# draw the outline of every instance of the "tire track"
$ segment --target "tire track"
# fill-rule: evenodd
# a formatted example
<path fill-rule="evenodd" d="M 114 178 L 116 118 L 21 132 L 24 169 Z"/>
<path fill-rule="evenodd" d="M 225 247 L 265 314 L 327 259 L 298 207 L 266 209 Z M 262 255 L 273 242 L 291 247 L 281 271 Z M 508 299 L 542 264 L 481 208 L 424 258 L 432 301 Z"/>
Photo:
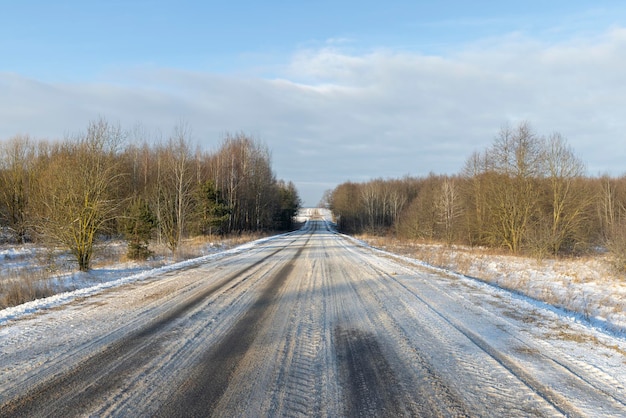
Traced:
<path fill-rule="evenodd" d="M 446 416 L 464 417 L 470 415 L 461 399 L 438 373 L 437 368 L 432 365 L 417 350 L 411 353 L 410 359 L 402 358 L 396 350 L 406 351 L 405 335 L 389 318 L 384 308 L 373 302 L 370 293 L 363 287 L 368 280 L 367 272 L 368 264 L 358 260 L 346 258 L 350 254 L 342 251 L 334 266 L 338 271 L 334 275 L 344 280 L 341 287 L 345 292 L 349 291 L 358 302 L 359 310 L 353 313 L 344 308 L 338 311 L 339 319 L 335 334 L 335 347 L 337 351 L 339 372 L 345 387 L 349 388 L 346 402 L 349 407 L 344 413 L 349 416 L 378 416 L 388 414 L 395 416 L 418 416 L 423 417 Z M 343 247 L 342 239 L 336 235 L 336 244 Z M 350 384 L 355 379 L 365 382 L 359 385 Z M 349 266 L 358 266 L 358 269 L 349 269 Z M 378 392 L 384 393 L 383 397 Z"/>
<path fill-rule="evenodd" d="M 305 277 L 300 278 L 296 291 L 297 299 L 291 308 L 291 317 L 294 318 L 286 332 L 286 339 L 284 353 L 285 360 L 281 366 L 275 382 L 276 389 L 273 402 L 275 406 L 271 412 L 272 416 L 297 417 L 322 416 L 322 391 L 324 370 L 323 369 L 323 334 L 325 330 L 325 314 L 323 294 L 320 285 L 321 278 L 318 274 L 320 262 L 315 262 Z"/>
<path fill-rule="evenodd" d="M 543 383 L 540 377 L 544 378 L 551 374 L 560 376 L 559 381 L 568 381 L 568 391 L 573 392 L 579 392 L 582 398 L 597 398 L 595 402 L 598 407 L 609 406 L 626 413 L 626 405 L 624 401 L 610 391 L 602 388 L 596 383 L 584 375 L 575 371 L 575 366 L 566 364 L 568 359 L 564 358 L 560 361 L 549 357 L 529 343 L 518 339 L 522 345 L 518 350 L 518 359 L 503 352 L 476 333 L 472 331 L 453 317 L 443 316 L 440 309 L 434 311 L 482 350 L 508 370 L 532 390 L 552 405 L 560 412 L 569 417 L 583 417 L 588 415 L 575 405 L 574 399 L 567 398 L 554 389 L 549 385 Z M 532 366 L 531 361 L 537 361 L 539 357 L 543 358 L 541 371 Z M 530 363 L 521 362 L 525 359 Z M 533 368 L 532 374 L 528 368 Z M 587 402 L 593 401 L 588 399 Z"/>
<path fill-rule="evenodd" d="M 426 301 L 423 297 L 414 292 L 401 283 L 395 277 L 389 277 L 398 284 L 413 294 L 413 296 L 429 307 L 434 313 L 470 340 L 474 344 L 500 364 L 538 395 L 549 403 L 556 409 L 564 415 L 574 417 L 578 416 L 582 417 L 587 415 L 569 399 L 565 397 L 548 385 L 544 383 L 532 373 L 528 371 L 528 366 L 519 361 L 523 358 L 530 359 L 539 355 L 544 359 L 542 367 L 561 376 L 559 380 L 568 381 L 569 391 L 577 390 L 583 398 L 592 396 L 597 398 L 596 404 L 601 407 L 609 405 L 626 413 L 626 406 L 622 396 L 614 394 L 611 390 L 603 388 L 602 385 L 576 370 L 576 366 L 568 363 L 567 357 L 563 357 L 560 361 L 545 354 L 545 350 L 536 349 L 533 344 L 515 337 L 523 346 L 518 350 L 520 359 L 515 359 L 502 351 L 475 332 L 471 330 L 460 321 L 451 315 L 445 315 L 443 309 L 435 303 Z"/>
<path fill-rule="evenodd" d="M 355 329 L 345 329 L 339 326 L 334 331 L 336 356 L 343 387 L 346 393 L 345 416 L 371 417 L 386 416 L 404 416 L 415 415 L 416 411 L 407 406 L 411 404 L 398 389 L 402 385 L 392 367 L 387 360 L 375 335 Z"/>
<path fill-rule="evenodd" d="M 434 299 L 428 299 L 428 295 L 411 288 L 401 282 L 396 275 L 389 274 L 371 264 L 369 267 L 387 283 L 393 283 L 422 304 L 433 314 L 445 323 L 464 336 L 475 346 L 491 358 L 560 413 L 567 416 L 583 416 L 587 415 L 570 399 L 566 398 L 548 384 L 544 384 L 542 380 L 547 378 L 547 372 L 560 376 L 559 381 L 568 381 L 569 391 L 579 391 L 581 399 L 587 397 L 587 402 L 591 402 L 601 409 L 610 405 L 616 411 L 626 412 L 626 407 L 620 395 L 616 395 L 602 383 L 607 378 L 595 380 L 585 374 L 578 371 L 576 366 L 565 357 L 559 360 L 544 354 L 546 350 L 535 349 L 533 345 L 526 341 L 522 341 L 519 337 L 513 337 L 522 344 L 517 359 L 503 352 L 466 326 L 457 318 L 444 312 L 452 312 L 449 306 L 444 307 L 439 305 Z M 544 360 L 540 369 L 532 368 L 532 372 L 528 370 L 531 363 L 521 363 L 520 359 L 524 358 L 528 361 L 532 361 L 532 357 L 540 355 Z M 442 292 L 439 287 L 435 288 L 433 284 L 424 281 L 425 285 L 431 288 L 433 292 Z M 378 303 L 381 307 L 390 306 L 389 301 L 378 298 Z M 388 292 L 394 294 L 398 293 L 388 284 Z M 385 294 L 379 290 L 372 290 L 373 295 Z M 465 353 L 457 352 L 454 357 L 461 356 Z M 485 376 L 479 376 L 479 381 L 484 380 Z M 408 323 L 405 319 L 400 323 Z"/>
<path fill-rule="evenodd" d="M 411 355 L 417 357 L 416 364 L 422 364 L 423 369 L 439 373 L 434 376 L 434 383 L 443 384 L 444 393 L 451 395 L 452 405 L 462 397 L 463 389 L 457 387 L 454 395 L 446 381 L 453 383 L 455 378 L 461 381 L 475 381 L 480 394 L 489 387 L 506 386 L 506 377 L 496 369 L 486 374 L 483 367 L 476 368 L 477 359 L 470 348 L 459 343 L 458 336 L 451 334 L 450 330 L 459 331 L 446 317 L 423 297 L 409 289 L 398 280 L 395 274 L 390 274 L 375 266 L 370 264 L 366 267 L 372 272 L 368 275 L 379 279 L 366 281 L 369 288 L 367 292 L 363 292 L 363 297 L 372 301 L 371 305 L 378 306 L 379 320 L 388 327 L 397 329 L 409 347 L 417 343 L 418 350 Z M 514 411 L 523 415 L 549 414 L 547 410 L 542 411 L 532 404 L 526 405 L 520 401 L 521 395 L 512 391 L 506 400 L 507 393 L 502 390 L 494 394 L 498 404 L 492 412 L 504 413 Z M 479 350 L 495 361 L 494 365 L 499 364 L 519 380 L 519 377 L 490 353 L 470 339 Z M 421 304 L 417 307 L 402 298 L 391 301 L 385 294 L 402 295 L 409 295 Z M 479 410 L 485 408 L 483 394 L 471 402 L 471 410 Z M 422 334 L 422 341 L 411 341 L 407 335 Z M 411 317 L 421 319 L 414 325 L 420 329 L 413 329 Z M 499 384 L 494 378 L 500 374 L 503 381 Z M 454 373 L 469 374 L 462 378 Z M 401 324 L 411 327 L 405 331 Z M 354 256 L 359 257 L 358 253 L 350 250 Z M 530 393 L 537 393 L 532 387 Z M 553 403 L 543 398 L 553 407 Z M 466 415 L 471 415 L 466 408 Z M 398 286 L 403 290 L 399 293 Z M 564 412 L 556 408 L 560 413 Z"/>
<path fill-rule="evenodd" d="M 206 416 L 211 415 L 220 399 L 227 389 L 232 378 L 240 362 L 249 350 L 262 326 L 271 316 L 272 308 L 276 301 L 281 289 L 287 280 L 293 269 L 295 260 L 299 257 L 310 239 L 310 234 L 305 244 L 298 249 L 292 259 L 283 266 L 270 280 L 260 296 L 237 322 L 226 336 L 217 344 L 209 349 L 202 358 L 198 366 L 188 380 L 175 390 L 173 395 L 163 404 L 155 416 L 165 417 L 194 416 Z"/>
<path fill-rule="evenodd" d="M 279 405 L 275 415 L 289 417 L 320 416 L 320 393 L 321 381 L 319 377 L 321 371 L 318 365 L 318 358 L 320 339 L 320 333 L 307 321 L 298 325 L 294 333 L 297 337 L 291 344 L 285 357 L 292 358 L 286 363 L 278 380 L 281 386 L 280 391 L 280 399 L 276 401 Z"/>

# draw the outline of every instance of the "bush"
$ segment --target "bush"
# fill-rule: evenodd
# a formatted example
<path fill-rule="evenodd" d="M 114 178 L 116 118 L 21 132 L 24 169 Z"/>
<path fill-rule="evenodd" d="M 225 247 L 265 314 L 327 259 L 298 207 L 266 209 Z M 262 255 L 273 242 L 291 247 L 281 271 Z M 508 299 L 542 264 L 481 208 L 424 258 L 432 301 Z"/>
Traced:
<path fill-rule="evenodd" d="M 607 240 L 607 248 L 611 255 L 613 267 L 619 273 L 626 273 L 626 225 L 618 225 L 612 229 Z"/>

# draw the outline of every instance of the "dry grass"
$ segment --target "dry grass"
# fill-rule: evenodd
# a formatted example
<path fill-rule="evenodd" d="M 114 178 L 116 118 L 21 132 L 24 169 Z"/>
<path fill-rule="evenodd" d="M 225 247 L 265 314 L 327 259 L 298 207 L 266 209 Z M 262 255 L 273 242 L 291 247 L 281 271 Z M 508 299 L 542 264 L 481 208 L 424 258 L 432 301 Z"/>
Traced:
<path fill-rule="evenodd" d="M 574 332 L 568 329 L 558 329 L 549 336 L 551 338 L 555 338 L 567 341 L 580 342 L 578 343 L 587 342 L 592 342 L 598 345 L 599 341 L 596 336 L 586 334 L 582 334 L 578 332 Z"/>
<path fill-rule="evenodd" d="M 433 266 L 448 269 L 462 274 L 471 275 L 470 272 L 484 272 L 480 277 L 484 279 L 496 279 L 491 277 L 487 266 L 499 258 L 515 258 L 526 261 L 532 260 L 539 269 L 549 263 L 559 263 L 562 273 L 571 277 L 574 283 L 585 283 L 592 279 L 585 277 L 581 277 L 579 272 L 574 269 L 567 271 L 567 265 L 576 262 L 582 264 L 596 263 L 598 265 L 609 266 L 610 260 L 603 254 L 588 254 L 577 256 L 566 256 L 555 258 L 536 259 L 522 255 L 513 255 L 505 250 L 492 248 L 449 245 L 423 240 L 401 240 L 390 237 L 370 236 L 365 234 L 357 237 L 373 246 L 398 254 L 421 260 Z M 610 282 L 618 278 L 619 274 L 607 278 Z"/>
<path fill-rule="evenodd" d="M 257 233 L 242 233 L 240 234 L 234 234 L 226 236 L 199 236 L 183 240 L 178 249 L 173 253 L 165 244 L 153 243 L 149 246 L 153 253 L 152 260 L 168 260 L 176 262 L 198 257 L 202 256 L 215 251 L 215 248 L 222 249 L 230 248 L 267 236 L 267 234 Z"/>
<path fill-rule="evenodd" d="M 493 256 L 510 255 L 502 250 L 480 247 L 450 246 L 440 243 L 423 240 L 400 240 L 396 238 L 365 235 L 357 237 L 375 247 L 384 249 L 394 253 L 421 260 L 433 266 L 452 270 L 462 274 L 469 274 L 471 270 L 476 270 L 477 260 L 479 264 L 485 262 L 486 257 Z"/>
<path fill-rule="evenodd" d="M 99 268 L 122 262 L 128 261 L 126 257 L 127 247 L 123 242 L 113 241 L 114 242 L 103 243 L 97 246 L 94 252 L 94 256 L 91 264 L 92 268 Z"/>
<path fill-rule="evenodd" d="M 55 291 L 54 287 L 45 272 L 33 271 L 27 272 L 19 271 L 9 272 L 0 282 L 0 309 L 18 305 L 29 301 L 53 295 Z"/>

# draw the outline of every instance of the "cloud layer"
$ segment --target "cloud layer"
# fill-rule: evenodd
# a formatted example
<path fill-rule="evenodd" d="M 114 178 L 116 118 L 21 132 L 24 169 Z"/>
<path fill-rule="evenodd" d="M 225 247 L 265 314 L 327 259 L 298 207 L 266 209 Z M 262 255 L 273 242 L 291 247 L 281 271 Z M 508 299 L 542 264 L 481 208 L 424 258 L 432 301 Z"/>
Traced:
<path fill-rule="evenodd" d="M 278 177 L 295 182 L 307 205 L 316 205 L 324 191 L 344 181 L 434 173 L 458 173 L 472 152 L 486 149 L 503 124 L 528 120 L 539 134 L 562 133 L 593 175 L 604 173 L 621 176 L 626 170 L 626 119 L 626 29 L 616 27 L 594 37 L 549 44 L 515 35 L 470 44 L 445 56 L 430 56 L 417 53 L 377 50 L 359 54 L 340 49 L 342 45 L 297 51 L 274 77 L 223 75 L 158 68 L 128 70 L 99 82 L 64 84 L 28 79 L 17 74 L 0 73 L 0 140 L 21 133 L 40 138 L 54 138 L 82 130 L 89 120 L 102 116 L 129 129 L 138 122 L 151 131 L 167 135 L 182 119 L 192 127 L 195 141 L 210 149 L 216 146 L 227 132 L 246 132 L 269 145 Z"/>

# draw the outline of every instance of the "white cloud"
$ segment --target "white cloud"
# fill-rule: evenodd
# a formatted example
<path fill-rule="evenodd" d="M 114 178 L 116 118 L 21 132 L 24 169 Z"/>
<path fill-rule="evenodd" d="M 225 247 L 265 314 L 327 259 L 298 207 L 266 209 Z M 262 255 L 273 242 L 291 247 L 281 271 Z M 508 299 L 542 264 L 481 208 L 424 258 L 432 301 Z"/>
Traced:
<path fill-rule="evenodd" d="M 296 52 L 276 79 L 208 74 L 170 69 L 134 70 L 109 82 L 65 84 L 46 83 L 0 72 L 0 139 L 26 132 L 36 137 L 56 137 L 85 128 L 88 121 L 101 115 L 128 128 L 137 122 L 167 135 L 182 118 L 191 125 L 197 141 L 210 148 L 216 146 L 226 132 L 244 131 L 266 142 L 271 147 L 277 176 L 296 183 L 308 205 L 315 205 L 325 189 L 344 181 L 381 177 L 459 172 L 470 153 L 487 147 L 503 123 L 529 120 L 539 133 L 562 132 L 588 166 L 591 176 L 605 171 L 618 176 L 625 171 L 626 93 L 626 28 L 613 28 L 597 37 L 550 44 L 516 35 L 474 43 L 448 56 L 427 56 L 414 53 L 377 50 L 362 54 L 346 53 L 334 45 Z"/>

